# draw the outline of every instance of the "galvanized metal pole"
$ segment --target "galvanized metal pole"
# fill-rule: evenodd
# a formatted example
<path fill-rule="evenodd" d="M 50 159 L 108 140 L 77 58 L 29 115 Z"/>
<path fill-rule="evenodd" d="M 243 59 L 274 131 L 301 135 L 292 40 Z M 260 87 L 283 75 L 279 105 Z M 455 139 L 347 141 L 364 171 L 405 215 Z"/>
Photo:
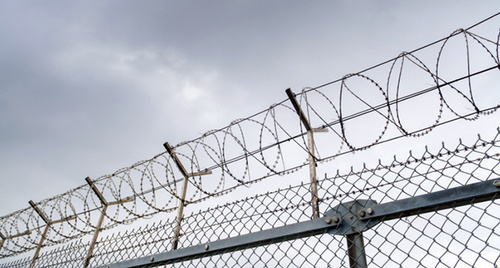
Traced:
<path fill-rule="evenodd" d="M 90 265 L 90 260 L 92 256 L 93 250 L 99 234 L 104 218 L 106 214 L 106 211 L 108 207 L 108 203 L 102 194 L 97 188 L 93 182 L 89 177 L 86 177 L 85 179 L 102 204 L 102 209 L 101 214 L 99 219 L 91 242 L 85 260 L 84 267 L 88 267 L 89 263 Z"/>
<path fill-rule="evenodd" d="M 128 202 L 134 201 L 134 199 L 127 199 L 110 202 L 107 202 L 107 201 L 102 194 L 89 177 L 88 176 L 85 180 L 89 185 L 99 199 L 102 205 L 102 209 L 100 217 L 96 226 L 96 228 L 91 242 L 87 254 L 84 265 L 84 267 L 88 267 L 90 263 L 95 245 L 103 223 L 106 213 L 108 206 Z"/>
<path fill-rule="evenodd" d="M 189 177 L 205 175 L 213 173 L 210 171 L 204 171 L 196 173 L 190 173 L 188 174 L 182 163 L 180 161 L 171 147 L 168 142 L 164 143 L 164 147 L 170 155 L 174 161 L 180 171 L 184 177 L 180 195 L 180 201 L 177 213 L 176 222 L 176 226 L 174 230 L 174 236 L 172 240 L 172 250 L 176 250 L 178 248 L 179 236 L 180 238 L 181 225 L 183 217 L 183 212 L 185 205 L 185 201 L 187 190 Z"/>
<path fill-rule="evenodd" d="M 188 182 L 188 175 L 186 170 L 176 155 L 173 151 L 172 147 L 171 147 L 167 141 L 164 146 L 167 151 L 173 159 L 184 178 L 180 195 L 179 205 L 177 213 L 176 222 L 176 226 L 174 230 L 174 236 L 172 240 L 172 250 L 176 250 L 178 246 L 179 237 L 180 237 L 181 224 L 183 216 L 183 212 L 185 204 L 185 198 L 187 190 Z"/>
<path fill-rule="evenodd" d="M 312 215 L 313 219 L 319 218 L 318 191 L 316 173 L 316 163 L 314 149 L 314 143 L 313 130 L 310 124 L 302 110 L 293 93 L 290 88 L 285 91 L 290 100 L 299 117 L 307 131 L 308 141 L 308 147 L 310 175 L 310 183 L 311 181 L 310 189 L 311 193 Z"/>
<path fill-rule="evenodd" d="M 47 234 L 48 231 L 52 224 L 60 223 L 66 221 L 71 220 L 77 218 L 74 216 L 72 216 L 54 221 L 50 221 L 47 217 L 36 205 L 31 199 L 29 203 L 32 207 L 43 220 L 46 224 L 46 226 L 36 250 L 30 266 L 30 268 L 34 267 L 40 251 Z"/>
<path fill-rule="evenodd" d="M 355 234 L 346 235 L 347 245 L 348 249 L 347 250 L 349 258 L 350 268 L 366 268 L 367 264 L 363 234 L 361 233 L 353 233 Z"/>
<path fill-rule="evenodd" d="M 311 196 L 311 200 L 313 212 L 313 219 L 319 218 L 319 204 L 317 180 L 316 167 L 316 161 L 314 155 L 315 154 L 314 149 L 314 140 L 313 131 L 311 130 L 312 131 L 308 131 L 308 144 L 309 158 L 310 180 L 311 184 L 310 186 Z"/>
<path fill-rule="evenodd" d="M 51 223 L 50 221 L 45 215 L 36 205 L 31 199 L 29 202 L 29 203 L 46 224 L 46 226 L 43 233 L 38 245 L 31 263 L 30 268 L 32 268 L 34 267 L 39 254 L 41 248 L 45 239 L 47 233 L 50 227 Z"/>
<path fill-rule="evenodd" d="M 176 222 L 176 226 L 174 232 L 174 237 L 172 241 L 172 249 L 175 250 L 178 248 L 178 244 L 181 230 L 181 224 L 183 217 L 183 212 L 185 204 L 185 200 L 187 189 L 188 182 L 188 178 L 184 177 L 183 183 L 181 191 L 180 201 L 177 213 Z"/>
<path fill-rule="evenodd" d="M 35 264 L 42 246 L 45 239 L 48 231 L 51 225 L 52 224 L 48 223 L 45 228 L 41 238 L 38 245 L 31 263 L 30 268 L 36 267 L 35 266 Z"/>
<path fill-rule="evenodd" d="M 102 208 L 101 214 L 98 222 L 96 226 L 94 234 L 88 250 L 84 265 L 84 267 L 88 267 L 90 263 L 91 257 L 92 259 L 93 250 L 95 246 L 104 218 L 106 214 L 106 209 L 107 211 L 108 205 L 106 204 L 104 204 Z"/>

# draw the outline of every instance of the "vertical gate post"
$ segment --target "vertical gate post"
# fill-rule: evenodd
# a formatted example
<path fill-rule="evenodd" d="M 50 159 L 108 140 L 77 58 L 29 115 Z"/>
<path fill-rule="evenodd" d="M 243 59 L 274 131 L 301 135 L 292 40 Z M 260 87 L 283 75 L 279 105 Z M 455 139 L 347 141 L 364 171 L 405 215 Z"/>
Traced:
<path fill-rule="evenodd" d="M 34 267 L 40 251 L 49 229 L 50 229 L 51 225 L 54 224 L 71 220 L 77 218 L 74 216 L 72 216 L 58 220 L 54 221 L 50 221 L 46 215 L 40 210 L 32 200 L 30 200 L 29 203 L 36 212 L 42 219 L 46 224 L 44 231 L 38 245 L 31 263 L 30 268 Z"/>
<path fill-rule="evenodd" d="M 95 185 L 93 181 L 88 177 L 85 178 L 85 179 L 102 204 L 102 209 L 100 217 L 96 226 L 95 231 L 88 250 L 85 260 L 84 267 L 88 267 L 90 263 L 90 259 L 92 258 L 93 251 L 95 247 L 96 242 L 101 229 L 104 218 L 106 214 L 107 209 L 109 205 L 120 204 L 122 203 L 134 201 L 134 199 L 125 199 L 117 201 L 111 202 L 107 202 L 103 195 L 102 194 Z"/>
<path fill-rule="evenodd" d="M 182 163 L 180 161 L 171 147 L 168 142 L 164 143 L 164 147 L 170 155 L 174 161 L 179 170 L 183 176 L 183 182 L 181 191 L 180 196 L 180 201 L 177 213 L 176 220 L 176 226 L 174 230 L 174 236 L 172 240 L 172 250 L 176 250 L 178 248 L 178 244 L 180 235 L 181 228 L 181 224 L 183 217 L 183 212 L 185 205 L 185 201 L 189 177 L 196 176 L 211 174 L 211 171 L 206 171 L 195 173 L 188 174 Z"/>
<path fill-rule="evenodd" d="M 309 156 L 310 182 L 311 182 L 310 191 L 311 191 L 312 217 L 314 219 L 319 218 L 319 205 L 318 186 L 316 170 L 316 166 L 317 166 L 314 147 L 315 147 L 314 140 L 313 132 L 327 132 L 327 129 L 313 129 L 310 124 L 296 99 L 294 94 L 290 88 L 286 90 L 286 93 L 298 115 L 302 123 L 307 130 L 308 144 L 308 148 L 307 148 Z"/>

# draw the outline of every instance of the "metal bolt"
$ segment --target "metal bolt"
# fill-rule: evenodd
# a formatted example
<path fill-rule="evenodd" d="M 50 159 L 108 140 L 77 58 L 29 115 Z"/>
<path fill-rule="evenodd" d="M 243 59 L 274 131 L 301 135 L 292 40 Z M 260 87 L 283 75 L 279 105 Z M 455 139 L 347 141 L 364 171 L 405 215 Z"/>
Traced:
<path fill-rule="evenodd" d="M 495 180 L 493 183 L 494 186 L 498 188 L 500 188 L 500 180 Z"/>
<path fill-rule="evenodd" d="M 339 222 L 339 217 L 338 216 L 334 216 L 333 219 L 334 222 L 337 223 Z"/>
<path fill-rule="evenodd" d="M 354 215 L 351 214 L 349 217 L 352 221 L 354 219 Z"/>
<path fill-rule="evenodd" d="M 350 205 L 349 205 L 346 207 L 350 210 L 352 207 L 351 203 Z"/>
<path fill-rule="evenodd" d="M 331 218 L 327 217 L 325 220 L 327 224 L 331 224 L 332 220 Z"/>
<path fill-rule="evenodd" d="M 366 213 L 364 210 L 360 210 L 358 213 L 359 216 L 361 217 L 365 217 Z"/>
<path fill-rule="evenodd" d="M 153 255 L 150 259 L 150 261 L 154 261 L 154 257 Z"/>
<path fill-rule="evenodd" d="M 205 250 L 208 250 L 209 249 L 209 245 L 207 245 L 209 244 L 205 245 Z"/>
<path fill-rule="evenodd" d="M 368 214 L 371 215 L 373 214 L 373 209 L 372 208 L 368 208 L 367 211 Z"/>

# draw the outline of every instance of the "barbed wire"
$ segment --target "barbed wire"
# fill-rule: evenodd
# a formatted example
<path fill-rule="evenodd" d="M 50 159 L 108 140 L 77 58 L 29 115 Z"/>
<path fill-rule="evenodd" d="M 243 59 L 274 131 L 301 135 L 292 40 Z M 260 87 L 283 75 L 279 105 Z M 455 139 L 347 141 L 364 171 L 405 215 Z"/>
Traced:
<path fill-rule="evenodd" d="M 500 177 L 500 131 L 498 127 L 493 137 L 479 137 L 474 141 L 465 144 L 461 139 L 456 145 L 445 145 L 432 149 L 427 148 L 419 154 L 410 152 L 405 156 L 385 161 L 379 160 L 345 172 L 338 171 L 335 175 L 318 180 L 322 211 L 327 211 L 339 204 L 364 198 L 377 200 L 379 204 L 430 193 Z M 310 183 L 296 185 L 267 192 L 229 202 L 186 215 L 183 227 L 181 246 L 185 248 L 304 221 L 310 219 L 308 214 L 311 204 L 309 199 Z M 133 229 L 111 234 L 99 240 L 90 267 L 98 266 L 144 256 L 149 256 L 171 250 L 170 242 L 176 222 L 169 220 L 163 220 Z M 53 267 L 82 266 L 88 243 L 80 239 L 41 254 L 37 267 Z M 374 257 L 377 253 L 398 254 L 396 250 L 391 250 L 391 245 L 401 243 L 390 238 L 403 230 L 400 224 L 411 227 L 417 219 L 402 218 L 395 223 L 385 223 L 375 228 L 388 234 L 378 238 L 385 243 L 384 247 L 372 249 L 368 253 L 375 267 L 382 267 L 391 263 L 387 259 Z M 475 255 L 479 261 L 484 253 L 499 251 L 495 243 L 487 243 L 499 235 L 493 233 L 498 224 L 498 215 L 486 220 L 488 213 L 497 209 L 500 204 L 492 200 L 485 203 L 491 204 L 484 209 L 483 216 L 475 219 L 473 226 L 480 226 L 482 231 L 492 232 L 493 235 L 480 238 L 480 244 L 486 244 L 485 248 L 478 248 Z M 449 216 L 450 212 L 436 212 L 437 215 L 445 215 L 446 221 L 434 223 L 441 232 L 448 236 L 458 231 L 469 234 L 454 239 L 459 243 L 469 244 L 466 237 L 473 236 L 478 232 L 477 228 L 463 225 L 450 229 L 456 219 L 466 218 L 467 210 L 463 208 L 452 208 L 454 214 Z M 313 247 L 329 257 L 326 262 L 339 259 L 346 255 L 342 247 L 330 246 L 335 236 L 327 235 L 328 239 L 319 239 Z M 437 243 L 431 233 L 418 229 L 417 233 L 409 233 L 408 241 L 420 245 L 424 244 L 429 248 Z M 249 251 L 237 262 L 239 267 L 243 264 L 256 264 L 250 255 L 256 255 L 261 259 L 276 259 L 274 253 L 271 258 L 262 256 L 262 250 Z M 23 267 L 30 264 L 30 257 L 1 265 L 0 267 Z M 207 266 L 207 260 L 189 260 L 178 266 Z M 295 265 L 299 265 L 300 261 L 307 251 L 288 255 Z M 450 248 L 442 255 L 460 257 L 461 253 L 460 249 Z M 299 240 L 287 246 L 288 250 L 296 250 L 303 242 Z M 411 257 L 419 253 L 403 247 L 399 248 Z M 434 216 L 428 215 L 418 216 L 427 221 Z M 227 264 L 225 258 L 221 256 L 213 258 Z M 485 208 L 485 204 L 469 206 L 479 209 Z M 494 260 L 486 259 L 487 263 L 498 263 Z M 424 254 L 436 254 L 426 250 Z M 380 243 L 373 239 L 371 243 Z"/>
<path fill-rule="evenodd" d="M 409 52 L 404 52 L 394 58 L 360 72 L 346 75 L 340 79 L 312 88 L 305 88 L 296 95 L 312 126 L 330 131 L 326 134 L 329 146 L 316 145 L 316 161 L 325 162 L 344 154 L 364 150 L 385 142 L 404 137 L 418 137 L 428 134 L 437 127 L 456 120 L 474 120 L 497 111 L 499 104 L 491 101 L 491 97 L 479 100 L 481 87 L 474 86 L 478 79 L 497 77 L 500 68 L 499 51 L 500 32 L 481 35 L 472 32 L 473 28 L 499 17 L 497 14 L 469 28 L 458 30 L 446 37 Z M 191 173 L 211 171 L 212 176 L 195 176 L 189 179 L 190 189 L 185 201 L 178 195 L 178 187 L 184 176 L 177 169 L 173 156 L 165 152 L 117 171 L 112 174 L 99 177 L 92 182 L 108 201 L 133 200 L 132 202 L 119 203 L 107 210 L 103 229 L 109 229 L 122 224 L 128 224 L 138 219 L 151 217 L 159 213 L 167 213 L 177 209 L 178 203 L 195 204 L 211 198 L 227 194 L 243 186 L 247 186 L 274 176 L 283 176 L 297 171 L 310 164 L 300 157 L 296 157 L 297 152 L 309 153 L 306 137 L 307 133 L 294 110 L 286 99 L 258 113 L 246 118 L 233 121 L 226 127 L 210 131 L 195 139 L 180 143 L 173 147 L 175 154 Z M 76 218 L 51 226 L 46 236 L 46 246 L 69 241 L 94 232 L 97 220 L 102 210 L 102 202 L 89 185 L 83 185 L 67 192 L 35 203 L 52 222 L 74 216 Z M 31 207 L 0 217 L 0 233 L 5 237 L 10 237 L 23 233 L 27 234 L 11 239 L 1 248 L 0 257 L 4 258 L 34 249 L 38 243 L 47 224 Z M 436 116 L 416 127 L 412 115 L 421 116 L 432 108 Z M 360 118 L 370 123 L 370 132 L 359 133 Z M 461 66 L 456 62 L 459 54 L 463 61 Z M 423 78 L 416 85 L 413 77 Z M 427 105 L 422 108 L 422 99 Z"/>

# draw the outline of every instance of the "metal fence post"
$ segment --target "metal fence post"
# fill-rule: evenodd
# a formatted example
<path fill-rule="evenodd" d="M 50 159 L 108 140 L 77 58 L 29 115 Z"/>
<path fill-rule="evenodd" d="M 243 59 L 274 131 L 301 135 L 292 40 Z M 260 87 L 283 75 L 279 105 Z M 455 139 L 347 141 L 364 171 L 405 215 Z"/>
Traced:
<path fill-rule="evenodd" d="M 52 224 L 58 223 L 74 219 L 77 217 L 73 216 L 54 221 L 50 221 L 46 215 L 40 210 L 32 200 L 30 200 L 29 203 L 46 224 L 44 231 L 38 245 L 31 263 L 30 268 L 34 267 L 40 251 L 47 234 L 47 233 L 50 228 Z"/>
<path fill-rule="evenodd" d="M 310 185 L 311 195 L 311 200 L 313 211 L 313 219 L 319 218 L 318 190 L 317 181 L 316 166 L 316 162 L 314 154 L 315 154 L 314 149 L 314 139 L 313 132 L 314 131 L 310 130 L 307 132 L 308 140 L 308 147 L 309 155 L 308 157 L 309 161 L 310 177 L 311 187 Z"/>
<path fill-rule="evenodd" d="M 103 222 L 108 206 L 111 205 L 134 201 L 134 199 L 125 199 L 108 203 L 102 194 L 95 185 L 93 181 L 88 177 L 85 179 L 93 191 L 99 199 L 102 205 L 102 209 L 100 217 L 96 226 L 94 234 L 88 250 L 87 255 L 85 259 L 84 267 L 88 267 L 90 263 L 90 259 L 92 258 L 93 251 Z"/>
<path fill-rule="evenodd" d="M 361 233 L 356 233 L 347 235 L 346 234 L 347 246 L 348 247 L 347 251 L 349 259 L 350 268 L 366 268 L 367 264 L 363 234 Z"/>
<path fill-rule="evenodd" d="M 185 203 L 186 191 L 187 193 L 188 179 L 189 177 L 210 174 L 213 172 L 209 171 L 205 171 L 196 173 L 192 173 L 188 174 L 182 163 L 180 161 L 171 147 L 167 141 L 164 146 L 167 151 L 173 159 L 183 176 L 183 182 L 180 197 L 180 201 L 177 213 L 176 222 L 176 226 L 174 230 L 174 236 L 172 240 L 172 249 L 175 250 L 178 248 L 178 243 L 180 235 L 182 218 L 183 218 L 183 211 L 186 204 Z"/>
<path fill-rule="evenodd" d="M 315 147 L 314 140 L 313 132 L 327 132 L 327 129 L 313 129 L 310 124 L 297 101 L 293 92 L 292 92 L 290 88 L 286 90 L 286 93 L 298 115 L 302 123 L 307 130 L 308 144 L 308 154 L 310 174 L 310 178 L 311 186 L 310 185 L 311 196 L 312 212 L 313 210 L 312 217 L 314 219 L 319 218 L 319 207 L 318 200 L 319 202 L 318 191 L 318 186 L 316 170 L 316 166 L 317 166 L 314 147 Z"/>

